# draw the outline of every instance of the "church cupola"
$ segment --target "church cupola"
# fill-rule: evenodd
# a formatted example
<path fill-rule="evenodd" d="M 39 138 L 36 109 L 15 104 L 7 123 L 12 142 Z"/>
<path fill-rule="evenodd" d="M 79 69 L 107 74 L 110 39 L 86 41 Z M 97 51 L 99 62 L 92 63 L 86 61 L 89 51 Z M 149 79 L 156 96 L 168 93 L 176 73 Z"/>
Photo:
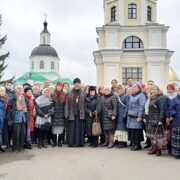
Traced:
<path fill-rule="evenodd" d="M 157 19 L 157 0 L 104 0 L 104 4 L 105 18 L 104 20 L 106 25 L 107 24 L 111 25 L 118 24 L 123 26 L 136 25 L 144 25 L 150 23 L 156 23 Z"/>
<path fill-rule="evenodd" d="M 45 20 L 43 24 L 44 26 L 44 28 L 40 35 L 40 44 L 50 45 L 50 34 L 47 29 L 48 24 L 46 20 Z"/>

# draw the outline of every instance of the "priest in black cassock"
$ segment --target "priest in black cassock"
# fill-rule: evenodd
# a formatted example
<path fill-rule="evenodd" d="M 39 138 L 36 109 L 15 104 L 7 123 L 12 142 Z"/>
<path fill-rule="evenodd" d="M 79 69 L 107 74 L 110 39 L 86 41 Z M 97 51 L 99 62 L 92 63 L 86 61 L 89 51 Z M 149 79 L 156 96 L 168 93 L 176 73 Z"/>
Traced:
<path fill-rule="evenodd" d="M 79 78 L 75 78 L 73 82 L 74 86 L 74 88 L 67 94 L 65 108 L 65 116 L 67 119 L 67 143 L 69 147 L 83 147 L 84 145 L 84 124 L 83 122 L 85 118 L 85 108 L 84 104 L 86 96 L 85 92 L 82 90 L 81 89 L 81 81 Z"/>

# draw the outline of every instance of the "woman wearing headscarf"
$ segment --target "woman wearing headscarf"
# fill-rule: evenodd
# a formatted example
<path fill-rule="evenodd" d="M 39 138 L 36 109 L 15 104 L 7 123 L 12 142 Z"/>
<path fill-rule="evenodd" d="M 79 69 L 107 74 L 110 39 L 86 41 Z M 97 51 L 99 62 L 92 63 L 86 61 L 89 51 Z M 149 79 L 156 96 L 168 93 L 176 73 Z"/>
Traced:
<path fill-rule="evenodd" d="M 23 150 L 24 150 L 24 144 L 26 129 L 26 124 L 29 118 L 28 119 L 29 113 L 29 105 L 24 96 L 24 92 L 23 87 L 22 85 L 17 85 L 15 88 L 15 96 L 10 100 L 8 104 L 7 115 L 8 125 L 13 125 L 13 133 L 12 137 L 13 141 L 13 151 L 19 152 Z"/>
<path fill-rule="evenodd" d="M 111 93 L 111 89 L 109 88 L 105 88 L 105 93 L 103 97 L 101 98 L 102 106 L 102 124 L 103 130 L 105 137 L 105 142 L 102 146 L 106 147 L 111 148 L 114 146 L 114 139 L 115 127 L 117 112 L 117 98 L 113 95 Z"/>
<path fill-rule="evenodd" d="M 7 94 L 5 94 L 6 90 L 3 86 L 0 86 L 0 152 L 4 152 L 6 151 L 2 148 L 3 142 L 3 136 L 5 135 L 4 132 L 6 131 L 4 131 L 6 123 L 6 119 L 7 103 L 5 95 Z"/>
<path fill-rule="evenodd" d="M 161 125 L 164 123 L 165 119 L 165 115 L 166 109 L 165 104 L 165 100 L 158 86 L 154 85 L 153 85 L 151 89 L 150 95 L 149 98 L 146 103 L 145 108 L 145 114 L 146 132 L 146 136 L 151 140 L 151 144 L 152 146 L 149 151 L 148 154 L 155 154 L 159 156 L 161 155 L 161 151 L 156 147 L 152 145 L 152 141 L 157 128 L 157 126 Z M 159 130 L 158 132 L 158 136 L 163 136 L 162 131 L 163 130 Z"/>
<path fill-rule="evenodd" d="M 50 97 L 50 93 L 48 88 L 44 88 L 42 92 L 42 95 L 37 98 L 35 102 L 36 102 L 36 111 L 37 115 L 35 125 L 38 130 L 38 148 L 43 148 L 41 147 L 47 148 L 47 140 L 48 132 L 51 126 L 51 117 L 54 113 L 54 110 L 53 103 Z"/>
<path fill-rule="evenodd" d="M 138 82 L 137 84 L 133 84 L 132 89 L 132 94 L 130 97 L 130 99 L 128 105 L 128 109 L 127 128 L 128 128 L 130 132 L 130 136 L 129 138 L 132 144 L 131 150 L 133 151 L 142 150 L 141 141 L 145 140 L 144 139 L 143 132 L 143 119 L 145 106 L 146 98 L 144 94 L 142 92 L 141 86 Z"/>
<path fill-rule="evenodd" d="M 52 99 L 54 107 L 54 111 L 55 111 L 54 115 L 52 117 L 52 127 L 53 141 L 53 145 L 51 146 L 56 147 L 58 144 L 58 147 L 62 147 L 62 143 L 63 133 L 65 127 L 65 123 L 64 110 L 66 96 L 64 92 L 63 91 L 63 84 L 61 82 L 57 82 L 54 92 L 53 96 L 52 94 Z"/>
<path fill-rule="evenodd" d="M 128 138 L 127 127 L 127 112 L 128 104 L 130 97 L 130 96 L 125 93 L 125 88 L 121 85 L 120 84 L 117 88 L 118 92 L 117 103 L 117 115 L 116 128 L 115 135 L 114 139 L 118 141 L 118 147 L 121 148 L 127 147 Z"/>
<path fill-rule="evenodd" d="M 99 98 L 96 91 L 96 87 L 92 86 L 90 86 L 88 92 L 88 94 L 85 100 L 85 104 L 86 118 L 87 135 L 89 140 L 90 146 L 95 147 L 99 146 L 98 145 L 98 142 L 99 136 L 93 136 L 92 131 L 92 126 L 94 119 L 96 115 L 99 117 L 101 110 L 101 103 L 100 96 Z"/>

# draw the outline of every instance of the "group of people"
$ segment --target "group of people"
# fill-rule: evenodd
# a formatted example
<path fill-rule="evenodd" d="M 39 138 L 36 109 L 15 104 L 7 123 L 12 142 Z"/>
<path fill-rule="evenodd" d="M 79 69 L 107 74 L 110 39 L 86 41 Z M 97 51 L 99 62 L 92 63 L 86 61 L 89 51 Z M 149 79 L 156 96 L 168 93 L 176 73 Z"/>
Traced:
<path fill-rule="evenodd" d="M 179 159 L 180 157 L 180 89 L 177 84 L 167 84 L 167 92 L 163 93 L 153 81 L 149 80 L 146 85 L 134 81 L 133 78 L 127 78 L 127 85 L 119 85 L 116 79 L 111 80 L 112 88 L 104 87 L 84 86 L 79 78 L 75 78 L 73 82 L 73 87 L 69 87 L 68 83 L 57 82 L 56 86 L 52 86 L 49 81 L 45 81 L 42 88 L 39 83 L 32 86 L 28 83 L 13 86 L 13 82 L 7 82 L 5 86 L 0 85 L 0 152 L 5 152 L 8 148 L 12 147 L 13 152 L 21 152 L 26 148 L 31 149 L 33 144 L 37 144 L 38 148 L 47 148 L 49 145 L 61 147 L 63 143 L 70 147 L 83 147 L 87 143 L 92 147 L 96 147 L 100 146 L 110 148 L 114 147 L 123 148 L 130 147 L 130 150 L 135 151 L 142 150 L 141 142 L 145 141 L 147 145 L 143 148 L 148 148 L 148 155 L 155 154 L 160 157 L 161 151 L 153 142 L 154 136 L 158 128 L 158 135 L 163 137 L 164 133 L 163 128 L 168 128 L 172 133 L 167 147 L 169 154 Z M 98 136 L 94 136 L 92 132 L 93 122 L 98 119 L 102 130 L 102 134 Z"/>

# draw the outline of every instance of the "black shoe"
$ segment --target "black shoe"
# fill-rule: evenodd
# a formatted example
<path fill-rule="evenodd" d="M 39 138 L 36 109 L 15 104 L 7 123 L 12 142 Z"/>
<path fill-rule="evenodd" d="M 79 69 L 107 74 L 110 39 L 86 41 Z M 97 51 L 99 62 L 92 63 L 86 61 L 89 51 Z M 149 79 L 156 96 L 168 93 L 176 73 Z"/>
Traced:
<path fill-rule="evenodd" d="M 54 143 L 53 142 L 52 147 L 57 147 L 57 145 L 58 144 Z"/>
<path fill-rule="evenodd" d="M 43 144 L 43 147 L 46 148 L 48 147 L 47 144 Z"/>
<path fill-rule="evenodd" d="M 32 149 L 32 148 L 31 144 L 27 143 L 29 144 L 25 144 L 24 147 L 26 149 Z"/>
<path fill-rule="evenodd" d="M 179 160 L 180 158 L 180 156 L 178 155 L 173 157 L 175 157 L 175 158 Z"/>
<path fill-rule="evenodd" d="M 3 149 L 0 145 L 0 152 L 5 153 L 6 151 L 7 150 Z"/>
<path fill-rule="evenodd" d="M 151 145 L 147 145 L 143 148 L 146 149 L 147 149 L 151 147 Z"/>
<path fill-rule="evenodd" d="M 127 143 L 125 142 L 121 142 L 118 147 L 119 148 L 126 148 L 127 147 Z"/>
<path fill-rule="evenodd" d="M 62 143 L 60 142 L 58 142 L 58 147 L 62 147 Z"/>
<path fill-rule="evenodd" d="M 75 146 L 71 145 L 68 145 L 68 148 L 73 148 Z"/>
<path fill-rule="evenodd" d="M 137 151 L 142 150 L 142 147 L 140 145 L 136 145 L 132 147 L 131 150 L 133 151 Z"/>

